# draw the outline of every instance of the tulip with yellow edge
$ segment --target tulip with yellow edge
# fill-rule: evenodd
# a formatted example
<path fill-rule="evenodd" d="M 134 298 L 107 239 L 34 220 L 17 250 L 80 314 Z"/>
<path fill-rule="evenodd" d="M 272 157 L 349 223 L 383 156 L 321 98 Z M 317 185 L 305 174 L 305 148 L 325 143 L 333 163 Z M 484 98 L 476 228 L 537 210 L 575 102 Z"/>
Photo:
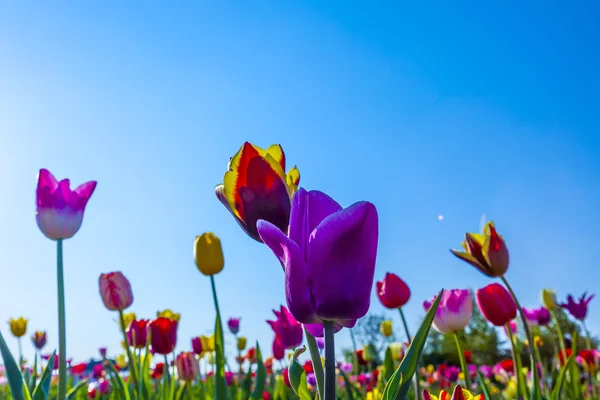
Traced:
<path fill-rule="evenodd" d="M 136 314 L 133 312 L 129 312 L 131 313 L 123 313 L 123 317 L 125 326 L 127 329 L 131 323 L 132 322 L 137 319 Z"/>
<path fill-rule="evenodd" d="M 457 385 L 451 394 L 445 391 L 446 390 L 441 390 L 439 397 L 432 394 L 426 390 L 423 390 L 422 396 L 423 400 L 485 400 L 484 395 L 474 395 L 466 389 L 462 389 L 460 385 Z"/>
<path fill-rule="evenodd" d="M 545 308 L 546 308 L 551 311 L 555 310 L 559 307 L 557 302 L 556 295 L 556 290 L 550 289 L 543 289 L 542 292 L 542 302 Z"/>
<path fill-rule="evenodd" d="M 461 243 L 464 251 L 454 250 L 450 250 L 454 255 L 472 265 L 484 274 L 490 277 L 503 277 L 509 266 L 509 253 L 503 238 L 497 232 L 493 223 L 490 221 L 485 226 L 482 234 L 470 233 L 465 233 L 465 240 Z"/>
<path fill-rule="evenodd" d="M 392 321 L 390 320 L 385 320 L 381 322 L 380 327 L 380 331 L 383 336 L 388 337 L 392 336 L 393 332 L 392 331 Z"/>
<path fill-rule="evenodd" d="M 222 271 L 224 266 L 224 258 L 220 239 L 211 232 L 209 232 L 196 237 L 194 244 L 194 259 L 197 267 L 200 272 L 207 276 L 212 276 Z"/>
<path fill-rule="evenodd" d="M 390 351 L 391 349 L 392 359 L 395 361 L 401 361 L 404 357 L 404 348 L 402 343 L 392 343 L 389 345 Z"/>
<path fill-rule="evenodd" d="M 11 332 L 14 336 L 18 338 L 18 342 L 20 359 L 20 364 L 23 364 L 22 347 L 21 339 L 26 333 L 28 320 L 22 317 L 15 319 L 11 318 L 9 322 Z"/>
<path fill-rule="evenodd" d="M 240 352 L 241 351 L 245 350 L 247 343 L 247 338 L 243 336 L 241 336 L 237 338 L 237 348 Z M 290 354 L 291 356 L 291 353 Z"/>
<path fill-rule="evenodd" d="M 127 357 L 123 354 L 121 354 L 116 357 L 115 362 L 118 367 L 122 369 L 128 366 Z"/>
<path fill-rule="evenodd" d="M 159 317 L 170 319 L 170 320 L 179 322 L 180 320 L 181 314 L 179 313 L 175 313 L 171 310 L 170 309 L 166 309 L 166 310 L 158 312 L 157 313 L 157 318 L 161 318 Z"/>

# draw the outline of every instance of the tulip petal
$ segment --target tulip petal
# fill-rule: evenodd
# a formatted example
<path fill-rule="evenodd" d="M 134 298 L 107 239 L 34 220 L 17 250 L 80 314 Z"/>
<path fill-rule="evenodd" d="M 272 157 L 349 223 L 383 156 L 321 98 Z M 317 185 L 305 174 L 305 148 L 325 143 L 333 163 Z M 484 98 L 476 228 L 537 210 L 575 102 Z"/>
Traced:
<path fill-rule="evenodd" d="M 52 207 L 53 194 L 58 187 L 58 182 L 51 172 L 46 169 L 41 169 L 38 174 L 37 180 L 36 199 L 37 205 L 39 208 Z"/>
<path fill-rule="evenodd" d="M 305 324 L 305 326 L 309 333 L 314 337 L 320 337 L 318 338 L 324 337 L 324 327 L 322 323 L 317 323 L 319 324 Z M 338 332 L 346 326 L 343 325 L 338 323 L 334 323 L 334 333 Z M 352 327 L 356 322 L 356 320 L 352 320 L 353 322 Z M 350 320 L 349 323 L 351 322 Z"/>
<path fill-rule="evenodd" d="M 300 180 L 300 174 L 299 169 L 295 166 L 287 172 L 286 177 L 286 182 L 289 188 L 292 195 L 297 191 Z"/>
<path fill-rule="evenodd" d="M 78 198 L 77 204 L 71 204 L 76 209 L 84 209 L 87 204 L 97 185 L 97 181 L 89 181 L 78 186 L 74 191 L 75 194 L 77 194 Z"/>
<path fill-rule="evenodd" d="M 289 309 L 295 319 L 302 323 L 316 323 L 320 322 L 311 301 L 311 285 L 307 271 L 307 266 L 300 248 L 295 242 L 282 233 L 280 229 L 271 223 L 260 219 L 257 224 L 258 233 L 265 244 L 272 250 L 275 255 L 285 267 L 285 276 L 286 298 Z"/>
<path fill-rule="evenodd" d="M 488 275 L 492 272 L 486 267 L 488 266 L 483 265 L 474 257 L 470 254 L 465 252 L 463 252 L 456 250 L 450 250 L 455 256 L 467 262 L 475 267 L 479 270 L 486 275 Z"/>
<path fill-rule="evenodd" d="M 267 148 L 266 153 L 270 155 L 281 167 L 282 170 L 285 170 L 286 165 L 286 161 L 285 154 L 280 144 L 272 145 L 268 147 L 270 148 Z M 262 153 L 261 151 L 258 152 Z M 257 147 L 256 145 L 255 148 Z"/>
<path fill-rule="evenodd" d="M 309 241 L 307 257 L 310 280 L 317 313 L 323 319 L 336 321 L 341 320 L 358 319 L 365 315 L 369 308 L 371 291 L 373 284 L 378 238 L 378 219 L 376 207 L 368 202 L 360 202 L 328 216 L 312 231 Z"/>

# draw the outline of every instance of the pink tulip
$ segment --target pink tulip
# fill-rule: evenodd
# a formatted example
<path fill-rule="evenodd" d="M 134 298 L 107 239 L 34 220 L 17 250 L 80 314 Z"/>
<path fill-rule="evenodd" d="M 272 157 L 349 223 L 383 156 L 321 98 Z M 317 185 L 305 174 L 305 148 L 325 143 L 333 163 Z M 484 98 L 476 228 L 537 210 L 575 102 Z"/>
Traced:
<path fill-rule="evenodd" d="M 434 318 L 433 327 L 438 331 L 443 334 L 456 332 L 464 329 L 468 324 L 472 317 L 472 311 L 473 301 L 469 290 L 456 289 L 444 291 Z M 423 304 L 425 311 L 429 310 L 436 298 L 435 296 L 429 301 L 425 301 Z"/>
<path fill-rule="evenodd" d="M 126 277 L 120 272 L 112 272 L 105 274 L 101 274 L 99 279 L 100 293 L 105 306 L 107 309 L 115 311 L 122 311 L 132 305 L 133 297 L 131 286 Z"/>
<path fill-rule="evenodd" d="M 178 375 L 180 379 L 189 382 L 194 381 L 198 377 L 199 373 L 199 363 L 194 353 L 190 352 L 181 352 L 176 358 L 175 363 L 177 370 Z"/>
<path fill-rule="evenodd" d="M 38 175 L 38 181 L 36 193 L 36 219 L 38 226 L 44 235 L 51 240 L 66 239 L 70 238 L 75 235 L 80 228 L 82 224 L 85 208 L 89 199 L 93 193 L 97 184 L 97 181 L 90 181 L 78 186 L 75 190 L 71 190 L 69 180 L 65 179 L 59 182 L 56 179 L 47 169 L 41 169 Z"/>

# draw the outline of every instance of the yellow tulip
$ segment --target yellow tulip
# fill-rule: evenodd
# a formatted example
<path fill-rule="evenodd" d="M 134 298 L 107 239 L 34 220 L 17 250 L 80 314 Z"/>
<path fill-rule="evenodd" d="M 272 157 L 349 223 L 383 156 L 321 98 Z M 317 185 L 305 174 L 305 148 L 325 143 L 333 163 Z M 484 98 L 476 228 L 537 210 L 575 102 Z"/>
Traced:
<path fill-rule="evenodd" d="M 237 340 L 237 348 L 240 352 L 241 351 L 245 350 L 247 344 L 247 340 L 246 337 L 240 336 Z"/>
<path fill-rule="evenodd" d="M 131 313 L 124 313 L 123 315 L 125 323 L 125 328 L 127 329 L 131 323 L 137 319 L 136 314 L 133 312 L 129 312 Z"/>
<path fill-rule="evenodd" d="M 194 244 L 194 257 L 198 270 L 205 275 L 210 276 L 214 275 L 222 271 L 224 266 L 224 259 L 220 239 L 212 233 L 208 232 L 196 237 Z"/>
<path fill-rule="evenodd" d="M 157 317 L 161 317 L 170 319 L 170 320 L 179 322 L 181 315 L 180 313 L 175 313 L 169 309 L 166 309 L 166 310 L 159 312 L 157 312 Z"/>
<path fill-rule="evenodd" d="M 215 353 L 213 352 L 205 352 L 207 362 L 210 364 L 214 364 L 215 362 Z"/>
<path fill-rule="evenodd" d="M 216 351 L 215 350 L 215 336 L 214 334 L 209 337 L 203 335 L 200 338 L 202 344 L 202 348 L 203 352 L 207 353 Z"/>
<path fill-rule="evenodd" d="M 386 321 L 382 321 L 380 325 L 380 331 L 383 336 L 388 337 L 392 336 L 392 321 L 390 320 L 384 320 Z"/>
<path fill-rule="evenodd" d="M 431 374 L 435 371 L 435 367 L 431 364 L 429 364 L 426 369 L 428 374 Z"/>
<path fill-rule="evenodd" d="M 404 349 L 402 343 L 390 343 L 389 347 L 391 351 L 393 360 L 396 361 L 400 361 L 403 359 L 404 355 Z"/>
<path fill-rule="evenodd" d="M 121 354 L 117 356 L 115 360 L 116 365 L 120 368 L 124 368 L 128 365 L 126 357 L 124 354 Z"/>
<path fill-rule="evenodd" d="M 556 298 L 556 290 L 550 289 L 543 289 L 542 292 L 542 302 L 545 308 L 549 310 L 553 310 L 557 308 L 558 308 L 558 306 Z"/>
<path fill-rule="evenodd" d="M 19 319 L 13 319 L 11 318 L 9 322 L 11 332 L 15 337 L 19 338 L 25 335 L 26 333 L 28 320 L 22 317 L 17 318 Z"/>

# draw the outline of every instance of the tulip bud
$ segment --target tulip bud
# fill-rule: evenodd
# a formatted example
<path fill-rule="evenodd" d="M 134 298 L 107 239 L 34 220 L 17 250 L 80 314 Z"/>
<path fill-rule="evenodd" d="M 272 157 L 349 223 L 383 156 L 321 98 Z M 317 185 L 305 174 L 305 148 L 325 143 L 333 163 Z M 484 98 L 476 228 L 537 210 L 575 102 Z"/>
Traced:
<path fill-rule="evenodd" d="M 216 351 L 215 350 L 215 334 L 214 334 L 210 336 L 210 337 L 202 335 L 200 338 L 202 345 L 203 351 L 208 353 Z"/>
<path fill-rule="evenodd" d="M 390 343 L 389 347 L 391 351 L 393 360 L 396 361 L 400 361 L 403 359 L 404 355 L 404 348 L 402 344 L 403 343 Z"/>
<path fill-rule="evenodd" d="M 282 360 L 285 356 L 285 348 L 282 343 L 280 338 L 276 335 L 274 339 L 272 347 L 273 357 L 278 360 Z"/>
<path fill-rule="evenodd" d="M 129 344 L 136 348 L 141 349 L 146 347 L 147 337 L 147 327 L 149 320 L 139 320 L 132 321 L 128 327 L 126 332 Z"/>
<path fill-rule="evenodd" d="M 492 222 L 488 222 L 485 227 L 483 234 L 478 234 L 466 233 L 465 240 L 462 244 L 465 251 L 451 250 L 454 255 L 474 266 L 484 274 L 490 277 L 500 277 L 505 274 L 509 266 L 509 254 L 503 238 L 497 232 Z"/>
<path fill-rule="evenodd" d="M 196 237 L 194 244 L 194 257 L 197 267 L 203 275 L 211 276 L 221 272 L 224 266 L 224 259 L 220 239 L 211 232 Z"/>
<path fill-rule="evenodd" d="M 377 356 L 377 352 L 373 344 L 369 344 L 364 347 L 363 352 L 363 357 L 365 361 L 370 362 L 375 360 Z"/>
<path fill-rule="evenodd" d="M 26 334 L 27 328 L 28 319 L 22 318 L 24 317 L 20 317 L 17 319 L 12 319 L 12 317 L 9 321 L 9 324 L 11 332 L 14 336 L 18 338 L 23 336 Z"/>
<path fill-rule="evenodd" d="M 47 335 L 45 331 L 36 331 L 32 337 L 32 339 L 33 343 L 37 350 L 41 350 L 46 344 L 47 340 Z"/>
<path fill-rule="evenodd" d="M 388 337 L 392 336 L 393 332 L 392 331 L 392 321 L 390 320 L 384 320 L 386 321 L 382 321 L 380 325 L 380 331 L 383 336 Z"/>
<path fill-rule="evenodd" d="M 230 331 L 233 335 L 237 335 L 238 331 L 239 333 L 240 326 L 240 322 L 241 318 L 229 318 L 227 324 Z"/>
<path fill-rule="evenodd" d="M 476 291 L 476 300 L 479 308 L 486 319 L 496 326 L 504 326 L 516 317 L 517 310 L 515 302 L 510 294 L 501 284 L 494 283 Z"/>
<path fill-rule="evenodd" d="M 237 340 L 237 348 L 240 352 L 241 351 L 245 350 L 247 344 L 247 340 L 246 337 L 240 336 Z"/>
<path fill-rule="evenodd" d="M 101 274 L 99 280 L 100 294 L 106 308 L 115 311 L 122 311 L 129 307 L 133 302 L 133 295 L 130 283 L 124 275 L 120 272 L 112 272 L 105 274 Z"/>
<path fill-rule="evenodd" d="M 400 308 L 406 304 L 410 298 L 410 290 L 404 281 L 396 275 L 392 273 L 387 273 L 382 281 L 376 282 L 376 289 L 377 295 L 383 306 L 390 309 Z"/>
<path fill-rule="evenodd" d="M 187 382 L 191 382 L 195 380 L 199 375 L 199 363 L 195 356 L 192 352 L 182 352 L 176 357 L 175 364 L 177 369 L 178 377 L 182 380 Z"/>
<path fill-rule="evenodd" d="M 550 289 L 543 289 L 542 292 L 542 302 L 545 308 L 551 311 L 559 307 L 556 297 L 556 290 Z"/>
<path fill-rule="evenodd" d="M 192 339 L 192 349 L 195 354 L 201 356 L 203 353 L 203 349 L 202 342 L 200 337 L 196 337 Z"/>
<path fill-rule="evenodd" d="M 150 323 L 149 327 L 151 335 L 151 344 L 154 352 L 162 355 L 166 355 L 172 352 L 175 347 L 177 340 L 177 332 L 178 322 L 166 318 L 160 317 Z"/>

